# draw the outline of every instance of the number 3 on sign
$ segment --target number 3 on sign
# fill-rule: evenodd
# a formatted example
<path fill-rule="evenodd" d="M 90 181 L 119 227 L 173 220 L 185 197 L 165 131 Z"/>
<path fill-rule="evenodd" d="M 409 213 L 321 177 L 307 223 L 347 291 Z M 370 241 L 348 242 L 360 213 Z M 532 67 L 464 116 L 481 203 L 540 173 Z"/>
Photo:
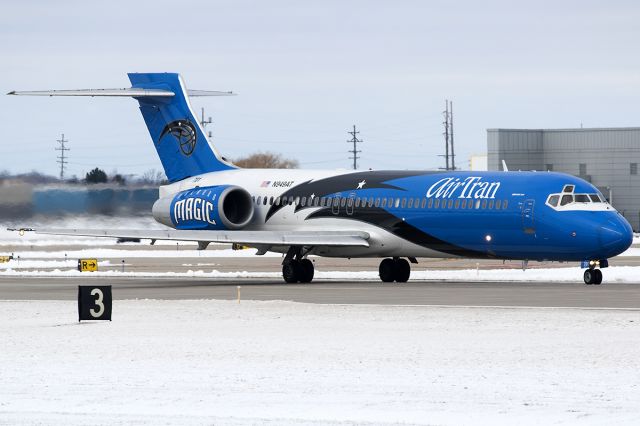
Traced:
<path fill-rule="evenodd" d="M 98 288 L 93 288 L 90 294 L 93 296 L 97 296 L 95 301 L 95 305 L 99 308 L 96 312 L 93 308 L 89 310 L 92 317 L 97 318 L 101 317 L 104 312 L 105 308 L 103 302 L 103 298 L 104 296 L 102 291 Z"/>

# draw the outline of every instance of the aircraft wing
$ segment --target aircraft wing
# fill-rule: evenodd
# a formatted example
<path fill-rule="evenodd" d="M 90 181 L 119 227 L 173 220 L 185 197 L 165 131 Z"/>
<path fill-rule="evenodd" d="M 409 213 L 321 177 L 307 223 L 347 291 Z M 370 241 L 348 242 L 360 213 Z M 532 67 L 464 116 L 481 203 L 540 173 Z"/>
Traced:
<path fill-rule="evenodd" d="M 229 243 L 236 243 L 251 246 L 353 246 L 368 247 L 369 234 L 365 232 L 353 231 L 256 231 L 246 230 L 228 231 L 206 230 L 143 230 L 89 229 L 35 229 L 36 234 L 75 236 L 162 240 L 172 240 L 202 242 Z"/>

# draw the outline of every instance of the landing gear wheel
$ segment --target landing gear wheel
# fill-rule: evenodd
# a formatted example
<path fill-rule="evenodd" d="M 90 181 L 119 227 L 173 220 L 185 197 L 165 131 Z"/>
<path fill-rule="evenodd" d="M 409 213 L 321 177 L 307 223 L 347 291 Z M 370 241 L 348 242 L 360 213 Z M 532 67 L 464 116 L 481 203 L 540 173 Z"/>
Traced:
<path fill-rule="evenodd" d="M 393 259 L 387 258 L 382 260 L 379 266 L 379 273 L 380 279 L 384 282 L 393 282 L 395 279 L 395 263 Z"/>
<path fill-rule="evenodd" d="M 595 276 L 594 284 L 599 285 L 602 283 L 603 276 L 601 271 L 600 269 L 596 269 L 593 271 Z"/>
<path fill-rule="evenodd" d="M 593 269 L 586 269 L 584 273 L 583 277 L 585 284 L 589 285 L 594 284 L 595 284 L 596 278 L 595 270 Z"/>
<path fill-rule="evenodd" d="M 282 269 L 282 274 L 285 282 L 290 283 L 295 283 L 299 281 L 302 274 L 302 268 L 298 261 L 292 260 L 283 264 Z"/>
<path fill-rule="evenodd" d="M 410 264 L 406 259 L 394 258 L 395 259 L 386 258 L 381 261 L 379 268 L 379 273 L 380 279 L 384 282 L 407 282 L 410 276 Z"/>
<path fill-rule="evenodd" d="M 399 282 L 407 282 L 410 276 L 410 263 L 405 259 L 402 258 L 394 260 L 395 266 L 395 281 Z"/>
<path fill-rule="evenodd" d="M 305 258 L 299 261 L 299 265 L 300 267 L 301 273 L 298 280 L 302 283 L 309 283 L 313 280 L 314 274 L 314 265 L 310 260 Z"/>

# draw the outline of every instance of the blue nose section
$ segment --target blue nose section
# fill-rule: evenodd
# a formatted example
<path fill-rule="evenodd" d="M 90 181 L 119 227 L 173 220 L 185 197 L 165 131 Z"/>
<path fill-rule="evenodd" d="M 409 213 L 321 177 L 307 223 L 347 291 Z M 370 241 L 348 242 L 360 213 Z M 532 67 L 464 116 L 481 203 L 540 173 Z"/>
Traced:
<path fill-rule="evenodd" d="M 604 253 L 606 253 L 606 257 L 613 257 L 625 251 L 631 246 L 633 239 L 633 232 L 631 226 L 625 218 L 619 215 L 618 216 L 609 220 L 602 224 L 599 231 L 599 236 L 600 244 Z"/>

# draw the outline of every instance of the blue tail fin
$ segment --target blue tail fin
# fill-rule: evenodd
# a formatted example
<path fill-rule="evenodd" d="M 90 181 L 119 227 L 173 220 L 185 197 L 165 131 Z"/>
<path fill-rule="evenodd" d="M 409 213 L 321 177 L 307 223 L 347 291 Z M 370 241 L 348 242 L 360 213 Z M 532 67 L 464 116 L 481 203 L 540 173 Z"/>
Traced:
<path fill-rule="evenodd" d="M 166 175 L 170 182 L 178 181 L 198 174 L 235 168 L 218 154 L 205 135 L 191 108 L 184 83 L 179 74 L 171 73 L 128 73 L 133 89 L 151 90 L 156 89 L 173 92 L 175 96 L 152 96 L 136 97 L 140 105 L 140 109 L 163 166 Z"/>

